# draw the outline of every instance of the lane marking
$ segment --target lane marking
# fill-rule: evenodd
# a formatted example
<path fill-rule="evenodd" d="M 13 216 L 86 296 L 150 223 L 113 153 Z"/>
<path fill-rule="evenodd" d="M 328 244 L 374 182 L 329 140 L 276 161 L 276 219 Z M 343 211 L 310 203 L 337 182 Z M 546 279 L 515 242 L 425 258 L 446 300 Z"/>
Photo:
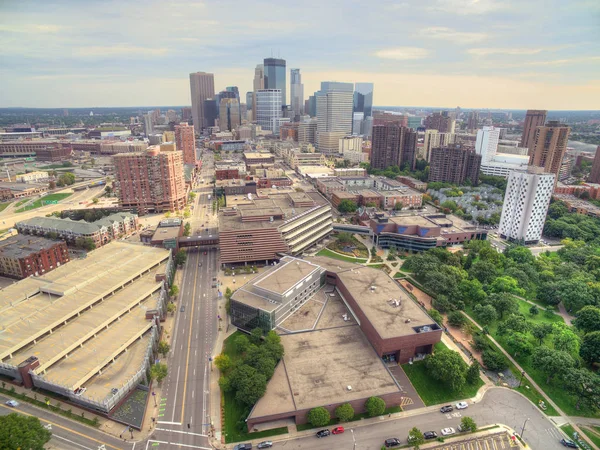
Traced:
<path fill-rule="evenodd" d="M 148 440 L 147 443 L 146 450 L 147 450 L 150 443 L 166 444 L 170 445 L 174 445 L 182 447 L 194 448 L 202 450 L 213 450 L 210 448 L 204 447 L 191 445 L 189 444 L 184 444 L 175 442 L 171 442 L 155 440 Z"/>
<path fill-rule="evenodd" d="M 53 434 L 52 436 L 53 438 L 57 438 L 65 441 L 83 448 L 87 450 L 95 450 L 91 448 L 78 443 L 71 440 L 65 438 L 61 436 Z"/>
<path fill-rule="evenodd" d="M 174 399 L 173 412 L 171 420 L 173 421 L 174 419 L 175 411 L 175 407 L 177 400 L 177 392 L 179 383 L 180 367 L 180 365 L 178 368 L 176 381 L 176 385 Z"/>
<path fill-rule="evenodd" d="M 191 435 L 203 437 L 208 437 L 207 435 L 203 434 L 190 432 L 178 430 L 166 429 L 161 428 L 157 428 L 154 430 L 160 431 L 171 432 L 189 435 Z"/>
<path fill-rule="evenodd" d="M 179 425 L 180 427 L 181 423 L 180 422 L 176 422 L 162 421 L 157 421 L 158 424 L 173 425 Z"/>

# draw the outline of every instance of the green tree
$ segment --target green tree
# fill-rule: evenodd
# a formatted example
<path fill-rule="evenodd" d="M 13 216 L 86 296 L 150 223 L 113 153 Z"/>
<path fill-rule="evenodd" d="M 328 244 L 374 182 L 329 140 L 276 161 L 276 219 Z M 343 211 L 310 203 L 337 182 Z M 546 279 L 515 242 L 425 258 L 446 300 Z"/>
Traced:
<path fill-rule="evenodd" d="M 231 392 L 233 389 L 230 378 L 223 375 L 219 378 L 218 382 L 220 389 L 224 392 Z"/>
<path fill-rule="evenodd" d="M 234 340 L 234 347 L 238 353 L 242 353 L 246 352 L 250 345 L 250 342 L 247 336 L 242 334 L 242 335 L 237 336 Z"/>
<path fill-rule="evenodd" d="M 185 208 L 184 211 L 183 216 L 185 219 L 189 219 L 191 216 L 191 212 L 189 208 Z"/>
<path fill-rule="evenodd" d="M 499 372 L 505 370 L 508 366 L 508 361 L 504 355 L 494 350 L 490 349 L 485 349 L 482 354 L 482 359 L 484 366 L 490 370 Z"/>
<path fill-rule="evenodd" d="M 310 410 L 307 415 L 307 421 L 315 427 L 320 427 L 328 425 L 331 419 L 329 411 L 323 407 L 317 407 Z"/>
<path fill-rule="evenodd" d="M 429 317 L 430 316 L 438 325 L 443 326 L 443 317 L 439 311 L 433 308 L 432 308 L 428 310 Z"/>
<path fill-rule="evenodd" d="M 580 356 L 589 364 L 600 363 L 600 331 L 594 331 L 585 335 L 580 349 Z"/>
<path fill-rule="evenodd" d="M 513 313 L 508 316 L 505 321 L 501 323 L 498 327 L 498 333 L 502 335 L 511 332 L 525 333 L 529 331 L 531 324 L 523 315 Z"/>
<path fill-rule="evenodd" d="M 408 443 L 412 445 L 413 446 L 415 450 L 418 450 L 420 447 L 420 445 L 424 444 L 425 441 L 423 433 L 416 427 L 414 427 L 409 431 L 408 438 Z"/>
<path fill-rule="evenodd" d="M 339 406 L 335 409 L 335 415 L 341 423 L 342 422 L 347 422 L 353 419 L 355 413 L 354 408 L 348 403 L 346 403 Z"/>
<path fill-rule="evenodd" d="M 165 341 L 160 341 L 158 345 L 158 353 L 162 355 L 164 359 L 169 352 L 170 350 L 170 345 Z"/>
<path fill-rule="evenodd" d="M 506 293 L 500 293 L 496 294 L 492 294 L 489 298 L 491 303 L 496 310 L 501 320 L 505 314 L 509 314 L 513 313 L 516 314 L 519 310 L 518 303 L 516 299 L 511 295 Z"/>
<path fill-rule="evenodd" d="M 92 202 L 94 203 L 92 204 L 97 204 L 99 203 L 99 199 L 95 197 L 96 198 L 93 198 Z"/>
<path fill-rule="evenodd" d="M 520 355 L 530 355 L 533 350 L 533 346 L 529 340 L 527 335 L 523 333 L 514 331 L 507 336 L 506 341 L 507 345 L 512 352 L 514 352 L 514 356 L 517 357 Z"/>
<path fill-rule="evenodd" d="M 530 315 L 535 316 L 539 314 L 539 309 L 537 305 L 532 305 L 529 309 L 529 311 Z"/>
<path fill-rule="evenodd" d="M 587 369 L 573 369 L 568 371 L 564 374 L 563 381 L 568 392 L 569 392 L 577 397 L 576 408 L 579 409 L 583 403 L 583 405 L 591 408 L 597 408 L 598 404 L 600 404 L 600 377 Z"/>
<path fill-rule="evenodd" d="M 482 260 L 478 260 L 473 264 L 469 270 L 469 273 L 471 277 L 475 278 L 483 284 L 488 284 L 492 282 L 496 278 L 497 274 L 497 270 L 495 264 L 491 262 Z"/>
<path fill-rule="evenodd" d="M 150 376 L 152 380 L 156 380 L 159 383 L 166 377 L 168 373 L 168 369 L 166 364 L 162 363 L 156 363 L 151 366 L 150 371 Z"/>
<path fill-rule="evenodd" d="M 478 320 L 480 324 L 484 325 L 488 325 L 497 319 L 498 315 L 494 306 L 490 305 L 484 305 L 478 304 L 473 309 L 474 313 Z"/>
<path fill-rule="evenodd" d="M 480 366 L 479 362 L 475 359 L 474 358 L 471 364 L 468 368 L 466 372 L 465 376 L 467 383 L 472 384 L 472 385 L 477 383 L 480 379 Z"/>
<path fill-rule="evenodd" d="M 467 431 L 475 432 L 477 429 L 477 425 L 474 420 L 471 417 L 465 416 L 461 418 L 461 429 L 464 431 L 469 430 Z"/>
<path fill-rule="evenodd" d="M 573 325 L 585 333 L 596 331 L 600 331 L 600 308 L 592 305 L 588 305 L 579 310 L 576 315 L 576 319 L 573 321 Z"/>
<path fill-rule="evenodd" d="M 467 365 L 458 352 L 450 350 L 443 350 L 427 356 L 425 360 L 426 366 L 432 377 L 447 385 L 451 390 L 459 390 L 465 385 L 465 374 L 467 369 Z"/>
<path fill-rule="evenodd" d="M 58 177 L 57 186 L 61 187 L 68 186 L 69 186 L 75 183 L 75 176 L 73 173 L 67 172 L 62 174 Z"/>
<path fill-rule="evenodd" d="M 175 297 L 178 295 L 179 291 L 178 285 L 172 284 L 169 290 L 169 293 L 170 297 Z"/>
<path fill-rule="evenodd" d="M 258 327 L 252 329 L 250 335 L 249 340 L 250 338 L 250 342 L 256 345 L 260 344 L 262 340 L 263 332 L 262 328 Z"/>
<path fill-rule="evenodd" d="M 88 237 L 80 237 L 76 238 L 75 243 L 76 247 L 84 249 L 88 251 L 93 251 L 96 247 L 96 245 L 92 239 Z"/>
<path fill-rule="evenodd" d="M 574 360 L 568 353 L 550 348 L 545 346 L 538 346 L 533 352 L 531 360 L 536 369 L 541 371 L 546 377 L 546 383 L 548 384 L 557 375 L 560 377 L 567 371 L 574 367 Z"/>
<path fill-rule="evenodd" d="M 226 354 L 221 354 L 216 357 L 215 356 L 214 363 L 215 365 L 219 370 L 222 373 L 226 371 L 231 367 L 232 363 L 231 358 Z"/>
<path fill-rule="evenodd" d="M 186 222 L 184 226 L 184 230 L 183 235 L 186 236 L 186 237 L 191 235 L 191 224 L 188 222 Z"/>
<path fill-rule="evenodd" d="M 351 233 L 347 232 L 341 232 L 337 235 L 336 239 L 340 246 L 350 245 L 353 244 L 353 237 Z"/>
<path fill-rule="evenodd" d="M 448 315 L 448 323 L 453 326 L 457 327 L 461 327 L 465 324 L 467 320 L 465 316 L 459 311 L 451 311 Z"/>
<path fill-rule="evenodd" d="M 543 341 L 547 336 L 551 334 L 553 330 L 552 324 L 548 323 L 534 323 L 531 328 L 531 332 L 533 336 L 537 339 L 540 346 L 542 345 Z"/>
<path fill-rule="evenodd" d="M 167 305 L 167 312 L 173 314 L 176 310 L 176 305 L 174 303 L 170 302 Z"/>
<path fill-rule="evenodd" d="M 554 348 L 558 350 L 564 351 L 572 355 L 576 355 L 579 353 L 580 343 L 580 339 L 578 335 L 569 327 L 563 323 L 561 324 L 553 324 L 553 340 Z"/>
<path fill-rule="evenodd" d="M 384 400 L 379 397 L 372 396 L 365 403 L 365 408 L 367 413 L 369 417 L 373 417 L 381 415 L 385 412 L 386 406 Z"/>
<path fill-rule="evenodd" d="M 176 265 L 181 266 L 183 266 L 187 260 L 187 254 L 184 249 L 180 249 L 175 255 L 175 256 L 174 260 Z"/>
<path fill-rule="evenodd" d="M 50 441 L 52 433 L 43 427 L 39 419 L 33 416 L 23 416 L 16 413 L 10 413 L 0 419 L 0 448 L 8 450 L 44 450 L 44 445 Z"/>
<path fill-rule="evenodd" d="M 348 199 L 345 199 L 340 202 L 338 206 L 338 210 L 342 213 L 352 213 L 356 211 L 358 207 L 356 203 L 356 202 L 353 201 Z"/>
<path fill-rule="evenodd" d="M 230 376 L 232 386 L 236 392 L 235 399 L 247 405 L 254 405 L 264 394 L 266 390 L 267 380 L 265 376 L 249 365 L 243 364 L 235 369 Z"/>

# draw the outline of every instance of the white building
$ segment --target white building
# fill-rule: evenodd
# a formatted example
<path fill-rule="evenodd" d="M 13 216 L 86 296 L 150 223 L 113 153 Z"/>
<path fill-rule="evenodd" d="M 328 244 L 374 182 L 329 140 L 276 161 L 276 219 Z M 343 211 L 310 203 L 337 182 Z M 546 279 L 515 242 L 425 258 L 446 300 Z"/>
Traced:
<path fill-rule="evenodd" d="M 316 93 L 317 119 L 317 141 L 320 152 L 331 155 L 339 152 L 339 138 L 352 133 L 353 104 L 354 88 L 353 83 L 333 82 L 321 82 L 321 90 Z"/>
<path fill-rule="evenodd" d="M 256 105 L 256 123 L 261 126 L 262 130 L 268 130 L 273 132 L 274 119 L 278 119 L 282 117 L 282 111 L 281 107 L 282 101 L 282 93 L 281 89 L 261 89 L 256 91 L 256 97 L 255 101 Z"/>
<path fill-rule="evenodd" d="M 339 140 L 339 153 L 343 153 L 347 151 L 362 152 L 363 139 L 359 136 L 345 136 Z"/>
<path fill-rule="evenodd" d="M 522 241 L 527 244 L 538 242 L 541 237 L 549 204 L 554 187 L 555 175 L 551 173 L 544 173 L 542 168 L 532 167 L 530 166 L 526 172 L 511 172 L 508 180 L 499 228 L 499 233 L 501 237 L 514 241 Z"/>
<path fill-rule="evenodd" d="M 478 130 L 477 133 L 475 148 L 476 153 L 482 156 L 482 165 L 487 163 L 493 159 L 497 151 L 500 133 L 500 129 L 488 126 L 484 126 L 483 129 Z"/>
<path fill-rule="evenodd" d="M 352 134 L 355 135 L 359 135 L 363 134 L 362 132 L 364 117 L 364 112 L 354 112 L 353 114 L 352 129 Z"/>
<path fill-rule="evenodd" d="M 279 135 L 280 129 L 281 126 L 285 123 L 290 123 L 291 121 L 292 120 L 288 117 L 280 117 L 278 118 L 273 118 L 272 121 L 272 128 L 271 128 L 274 135 Z"/>
<path fill-rule="evenodd" d="M 526 171 L 529 164 L 529 156 L 524 155 L 497 153 L 492 160 L 484 164 L 482 163 L 480 169 L 482 173 L 486 175 L 501 176 L 507 179 L 511 171 Z"/>

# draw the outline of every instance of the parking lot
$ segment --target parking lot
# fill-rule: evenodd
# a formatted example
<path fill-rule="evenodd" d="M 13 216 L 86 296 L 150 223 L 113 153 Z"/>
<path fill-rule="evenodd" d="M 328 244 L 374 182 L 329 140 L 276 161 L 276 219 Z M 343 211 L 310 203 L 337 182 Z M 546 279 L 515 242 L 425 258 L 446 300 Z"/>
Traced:
<path fill-rule="evenodd" d="M 510 433 L 505 432 L 474 438 L 466 439 L 462 441 L 439 445 L 439 446 L 432 447 L 427 450 L 491 450 L 514 449 L 520 448 L 520 444 L 512 441 Z"/>

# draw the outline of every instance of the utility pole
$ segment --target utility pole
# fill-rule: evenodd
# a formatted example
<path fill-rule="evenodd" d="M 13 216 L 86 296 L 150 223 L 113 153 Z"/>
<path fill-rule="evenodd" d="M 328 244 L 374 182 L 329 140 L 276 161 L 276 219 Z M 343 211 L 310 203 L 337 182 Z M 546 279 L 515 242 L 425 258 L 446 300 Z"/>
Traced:
<path fill-rule="evenodd" d="M 521 436 L 520 436 L 522 441 L 523 439 L 524 431 L 527 423 L 530 419 L 531 418 L 527 418 L 524 423 L 522 429 Z"/>

